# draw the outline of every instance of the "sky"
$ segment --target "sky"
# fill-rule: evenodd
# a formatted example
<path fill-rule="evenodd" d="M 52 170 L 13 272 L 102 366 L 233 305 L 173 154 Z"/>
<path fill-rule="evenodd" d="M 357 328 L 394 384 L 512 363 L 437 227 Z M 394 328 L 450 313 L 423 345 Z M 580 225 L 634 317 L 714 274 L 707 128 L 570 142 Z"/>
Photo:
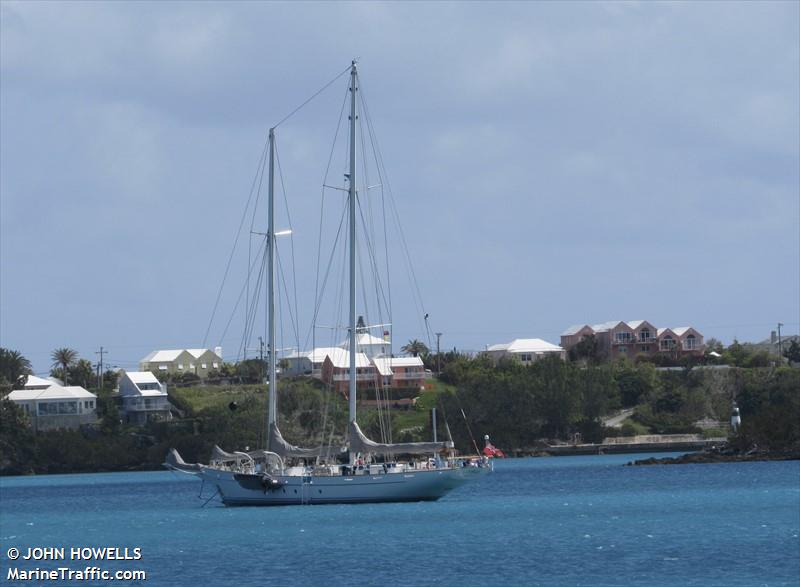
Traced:
<path fill-rule="evenodd" d="M 423 306 L 393 292 L 394 347 L 441 332 L 442 349 L 477 350 L 516 338 L 539 338 L 558 343 L 560 333 L 573 324 L 644 318 L 659 327 L 691 326 L 725 342 L 763 340 L 781 321 L 785 334 L 800 328 L 800 2 L 281 3 L 235 2 L 4 2 L 0 3 L 0 346 L 21 351 L 41 374 L 48 372 L 52 349 L 70 346 L 92 362 L 103 345 L 107 364 L 133 368 L 150 350 L 221 345 L 227 360 L 241 347 L 244 318 L 234 312 L 248 252 L 243 235 L 211 329 L 209 321 L 266 140 L 267 130 L 357 59 L 363 89 L 413 264 Z M 307 332 L 311 321 L 324 171 L 347 83 L 345 75 L 277 130 L 288 211 L 276 212 L 276 229 L 292 224 L 300 331 Z M 401 270 L 392 291 L 410 283 Z M 264 226 L 263 202 L 253 230 Z"/>

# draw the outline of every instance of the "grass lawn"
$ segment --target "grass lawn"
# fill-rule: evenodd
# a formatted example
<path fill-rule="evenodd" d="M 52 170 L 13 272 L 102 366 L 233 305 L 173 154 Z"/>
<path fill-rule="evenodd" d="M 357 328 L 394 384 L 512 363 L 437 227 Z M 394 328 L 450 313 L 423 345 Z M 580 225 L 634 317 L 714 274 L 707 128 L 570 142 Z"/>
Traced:
<path fill-rule="evenodd" d="M 193 415 L 210 410 L 215 410 L 226 407 L 233 401 L 240 403 L 247 399 L 256 397 L 265 401 L 266 395 L 265 386 L 259 385 L 227 385 L 225 386 L 203 386 L 179 388 L 175 387 L 169 388 L 168 392 L 170 397 L 175 399 L 178 407 L 182 409 L 188 409 Z"/>

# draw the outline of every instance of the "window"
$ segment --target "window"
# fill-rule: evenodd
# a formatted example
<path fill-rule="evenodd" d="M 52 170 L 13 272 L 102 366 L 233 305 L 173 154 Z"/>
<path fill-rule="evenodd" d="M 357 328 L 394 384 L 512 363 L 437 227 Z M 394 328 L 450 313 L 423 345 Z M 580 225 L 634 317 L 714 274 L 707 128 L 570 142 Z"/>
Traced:
<path fill-rule="evenodd" d="M 651 337 L 651 332 L 646 327 L 639 332 L 639 337 L 640 341 L 645 342 L 649 341 Z"/>
<path fill-rule="evenodd" d="M 168 369 L 168 366 L 164 364 L 160 364 L 158 368 L 158 369 L 163 371 Z"/>
<path fill-rule="evenodd" d="M 217 362 L 213 362 L 215 363 L 212 363 L 212 368 L 214 369 L 218 369 L 218 367 L 219 367 Z"/>
<path fill-rule="evenodd" d="M 532 355 L 529 353 L 524 353 L 520 355 L 520 360 L 523 362 L 530 362 L 532 359 Z"/>
<path fill-rule="evenodd" d="M 620 353 L 624 354 L 627 353 L 628 348 L 623 346 L 618 349 Z"/>
<path fill-rule="evenodd" d="M 37 407 L 39 416 L 56 415 L 58 414 L 58 402 L 40 402 Z"/>
<path fill-rule="evenodd" d="M 696 341 L 696 337 L 692 334 L 688 335 L 684 342 L 684 348 L 687 350 L 693 350 L 698 347 L 697 346 Z"/>
<path fill-rule="evenodd" d="M 644 344 L 639 347 L 641 352 L 649 352 L 650 350 L 650 345 L 649 345 Z"/>
<path fill-rule="evenodd" d="M 201 369 L 207 369 L 207 365 L 206 363 L 202 363 L 201 365 Z"/>
<path fill-rule="evenodd" d="M 195 367 L 196 366 L 192 363 L 190 363 L 188 367 L 190 368 L 188 369 L 194 369 Z"/>
<path fill-rule="evenodd" d="M 183 364 L 178 364 L 177 366 L 178 370 L 183 370 Z"/>
<path fill-rule="evenodd" d="M 624 344 L 630 342 L 631 338 L 631 333 L 624 331 L 622 332 L 615 332 L 615 342 Z"/>
<path fill-rule="evenodd" d="M 660 345 L 660 350 L 672 350 L 675 346 L 675 340 L 671 336 L 667 335 L 661 340 Z"/>

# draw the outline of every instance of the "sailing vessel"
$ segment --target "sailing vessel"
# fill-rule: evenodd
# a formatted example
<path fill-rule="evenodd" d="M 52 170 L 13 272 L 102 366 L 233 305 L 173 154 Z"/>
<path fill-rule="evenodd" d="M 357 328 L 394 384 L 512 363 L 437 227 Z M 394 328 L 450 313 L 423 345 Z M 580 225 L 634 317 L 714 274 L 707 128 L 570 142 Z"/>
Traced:
<path fill-rule="evenodd" d="M 340 452 L 327 447 L 303 448 L 291 444 L 283 438 L 277 423 L 277 399 L 276 352 L 269 352 L 268 373 L 269 394 L 266 450 L 228 453 L 215 446 L 208 465 L 186 463 L 174 448 L 170 451 L 164 464 L 171 469 L 196 475 L 216 489 L 223 503 L 230 506 L 393 502 L 437 500 L 453 489 L 491 470 L 491 461 L 486 457 L 456 458 L 452 441 L 432 442 L 378 443 L 365 436 L 357 421 L 357 340 L 358 332 L 356 298 L 356 245 L 357 173 L 356 156 L 358 108 L 357 93 L 359 89 L 356 61 L 350 67 L 349 172 L 346 176 L 349 220 L 349 316 L 348 331 L 349 369 L 347 446 Z M 275 133 L 273 127 L 269 133 L 268 207 L 269 213 L 267 239 L 268 271 L 268 327 L 269 349 L 275 349 L 275 248 L 274 203 Z M 403 462 L 394 459 L 399 455 L 412 455 L 415 459 Z"/>

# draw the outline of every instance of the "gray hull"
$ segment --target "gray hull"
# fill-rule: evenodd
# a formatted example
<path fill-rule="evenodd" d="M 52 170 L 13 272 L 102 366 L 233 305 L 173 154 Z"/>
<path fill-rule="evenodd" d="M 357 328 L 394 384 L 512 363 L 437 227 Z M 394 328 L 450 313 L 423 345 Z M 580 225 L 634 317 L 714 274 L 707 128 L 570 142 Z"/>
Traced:
<path fill-rule="evenodd" d="M 339 476 L 274 476 L 275 483 L 270 486 L 263 484 L 260 476 L 239 474 L 228 471 L 202 467 L 198 474 L 208 483 L 216 487 L 224 504 L 231 506 L 306 505 L 323 504 L 431 501 L 439 499 L 453 489 L 488 472 L 487 468 L 470 467 L 428 470 L 374 475 Z"/>

